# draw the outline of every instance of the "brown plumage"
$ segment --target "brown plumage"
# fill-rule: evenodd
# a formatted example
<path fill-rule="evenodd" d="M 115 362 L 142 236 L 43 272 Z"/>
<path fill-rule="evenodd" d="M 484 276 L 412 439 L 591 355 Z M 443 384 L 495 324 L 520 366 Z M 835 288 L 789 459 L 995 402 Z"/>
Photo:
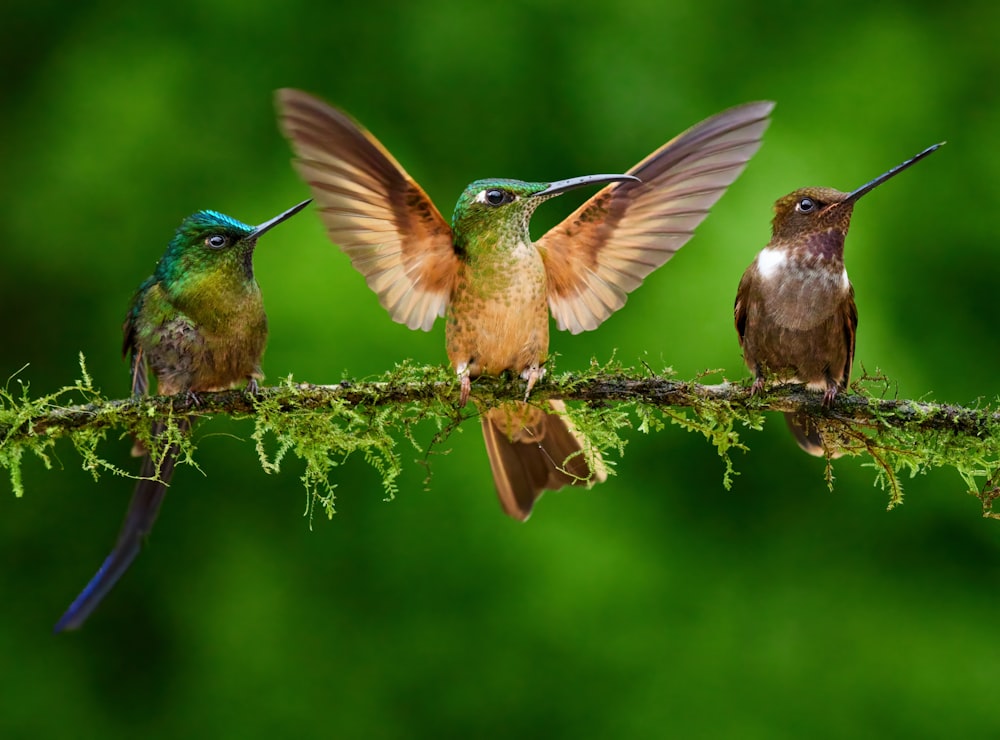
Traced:
<path fill-rule="evenodd" d="M 481 424 L 496 490 L 504 512 L 520 520 L 527 520 L 535 502 L 544 490 L 557 490 L 567 485 L 585 485 L 605 481 L 607 475 L 600 458 L 592 453 L 589 461 L 584 441 L 578 436 L 562 401 L 549 400 L 550 412 L 522 402 L 508 403 L 481 413 Z"/>
<path fill-rule="evenodd" d="M 371 134 L 342 112 L 303 92 L 283 89 L 276 94 L 281 125 L 296 154 L 295 167 L 310 186 L 331 240 L 344 250 L 395 321 L 428 331 L 438 316 L 446 316 L 446 343 L 449 359 L 461 379 L 463 401 L 472 377 L 512 372 L 526 379 L 529 388 L 542 377 L 548 350 L 548 311 L 559 326 L 574 333 L 595 328 L 624 304 L 628 293 L 683 245 L 759 147 L 773 103 L 752 103 L 722 112 L 679 135 L 623 175 L 585 177 L 553 183 L 489 180 L 475 181 L 461 194 L 450 228 L 424 192 Z M 482 424 L 493 475 L 505 512 L 524 520 L 543 490 L 604 480 L 604 468 L 597 456 L 580 454 L 586 447 L 558 407 L 544 410 L 521 404 L 485 411 Z M 539 203 L 568 189 L 595 182 L 610 183 L 534 244 L 528 233 L 529 218 Z"/>
<path fill-rule="evenodd" d="M 844 245 L 856 201 L 868 192 L 937 149 L 940 144 L 931 147 L 852 192 L 846 193 L 829 188 L 802 188 L 776 201 L 771 240 L 746 270 L 739 284 L 734 310 L 735 325 L 746 364 L 755 375 L 752 392 L 761 392 L 768 378 L 779 383 L 801 383 L 823 392 L 823 406 L 831 407 L 839 391 L 847 387 L 853 363 L 858 317 L 853 288 L 844 265 Z M 811 454 L 838 457 L 842 451 L 826 445 L 809 414 L 785 413 L 786 420 L 800 447 Z"/>

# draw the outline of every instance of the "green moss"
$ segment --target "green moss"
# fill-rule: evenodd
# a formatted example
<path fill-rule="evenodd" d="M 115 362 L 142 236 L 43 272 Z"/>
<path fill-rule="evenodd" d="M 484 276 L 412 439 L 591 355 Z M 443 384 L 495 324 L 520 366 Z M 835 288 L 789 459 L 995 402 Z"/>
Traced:
<path fill-rule="evenodd" d="M 369 403 L 352 404 L 346 399 L 333 399 L 323 406 L 288 412 L 299 405 L 305 391 L 288 376 L 275 392 L 255 403 L 255 428 L 252 435 L 263 469 L 270 473 L 277 472 L 289 451 L 305 464 L 301 478 L 307 494 L 306 512 L 311 519 L 317 505 L 330 517 L 335 513 L 336 484 L 330 480 L 334 470 L 353 454 L 358 453 L 380 474 L 386 500 L 392 500 L 398 491 L 396 481 L 401 471 L 400 457 L 397 451 L 398 435 L 421 451 L 413 430 L 421 422 L 431 420 L 441 428 L 455 416 L 449 406 L 433 399 L 396 404 L 382 404 L 382 399 L 393 397 L 399 388 L 414 383 L 456 383 L 453 374 L 444 375 L 437 369 L 403 363 L 378 380 L 382 390 L 373 394 Z"/>
<path fill-rule="evenodd" d="M 80 353 L 79 358 L 81 378 L 71 385 L 39 398 L 31 398 L 29 382 L 17 376 L 26 369 L 27 365 L 9 378 L 0 392 L 0 467 L 7 470 L 15 496 L 20 497 L 25 493 L 21 467 L 25 452 L 31 453 L 41 460 L 46 469 L 51 469 L 52 463 L 49 454 L 61 432 L 57 429 L 38 432 L 31 421 L 50 412 L 71 395 L 82 394 L 85 401 L 92 402 L 101 400 L 86 369 L 84 356 Z M 93 454 L 90 440 L 104 433 L 100 431 L 87 429 L 74 438 L 74 443 L 84 455 L 84 466 L 99 467 L 99 462 Z M 11 389 L 15 382 L 19 390 Z"/>
<path fill-rule="evenodd" d="M 847 455 L 862 456 L 874 472 L 874 484 L 887 492 L 889 509 L 903 502 L 903 480 L 943 466 L 955 469 L 967 490 L 982 498 L 984 515 L 999 518 L 991 508 L 1000 494 L 1000 416 L 988 407 L 970 408 L 884 399 L 892 395 L 892 384 L 881 375 L 863 377 L 829 409 L 821 408 L 818 394 L 804 394 L 800 388 L 780 387 L 755 397 L 739 385 L 703 385 L 704 375 L 689 383 L 671 380 L 671 370 L 625 368 L 615 358 L 601 365 L 594 360 L 584 373 L 551 375 L 537 386 L 528 402 L 542 404 L 550 397 L 587 397 L 566 403 L 569 417 L 589 443 L 585 453 L 592 463 L 600 455 L 611 474 L 627 443 L 626 429 L 650 435 L 673 425 L 701 435 L 715 447 L 723 462 L 722 485 L 730 489 L 737 474 L 731 452 L 747 451 L 744 430 L 761 430 L 767 410 L 807 409 L 827 443 Z M 254 420 L 253 440 L 264 472 L 276 473 L 292 454 L 303 466 L 301 478 L 307 495 L 306 512 L 312 517 L 317 505 L 330 517 L 336 510 L 336 468 L 357 453 L 380 474 L 386 500 L 394 498 L 402 468 L 400 444 L 416 449 L 429 472 L 433 455 L 446 453 L 445 441 L 480 409 L 523 397 L 524 382 L 517 378 L 477 378 L 473 383 L 473 403 L 457 408 L 459 381 L 449 368 L 404 362 L 378 378 L 323 387 L 295 382 L 289 376 L 280 385 L 263 389 L 252 403 L 242 391 L 203 395 L 198 414 L 225 413 Z M 176 443 L 182 463 L 196 465 L 196 442 L 179 421 L 192 410 L 184 397 L 115 401 L 105 399 L 94 386 L 81 355 L 79 380 L 50 394 L 32 399 L 27 381 L 14 375 L 0 391 L 0 465 L 7 470 L 15 496 L 24 495 L 21 465 L 27 452 L 51 467 L 50 453 L 57 439 L 67 437 L 80 455 L 82 467 L 96 477 L 102 472 L 135 477 L 107 462 L 98 452 L 112 429 L 121 441 L 135 437 L 158 456 Z M 150 427 L 154 418 L 165 422 L 165 431 L 153 438 Z M 828 460 L 825 477 L 832 489 L 836 461 Z"/>

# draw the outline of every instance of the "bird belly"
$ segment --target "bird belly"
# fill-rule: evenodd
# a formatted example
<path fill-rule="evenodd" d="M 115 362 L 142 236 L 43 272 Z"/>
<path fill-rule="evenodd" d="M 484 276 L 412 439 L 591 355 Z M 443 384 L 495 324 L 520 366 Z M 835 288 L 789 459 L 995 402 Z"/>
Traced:
<path fill-rule="evenodd" d="M 848 354 L 842 325 L 831 317 L 828 321 L 811 329 L 801 330 L 777 325 L 751 342 L 756 365 L 783 381 L 804 383 L 818 389 L 826 388 L 828 380 L 838 384 L 843 384 Z"/>
<path fill-rule="evenodd" d="M 137 342 L 157 380 L 160 394 L 174 394 L 185 391 L 203 391 L 224 390 L 249 379 L 262 377 L 260 363 L 267 337 L 267 321 L 262 307 L 254 305 L 228 316 L 214 316 L 211 325 L 194 320 L 188 315 L 175 309 L 166 311 L 157 321 L 140 321 L 145 327 L 138 333 Z"/>
<path fill-rule="evenodd" d="M 467 368 L 470 375 L 498 375 L 507 370 L 520 374 L 524 369 L 542 365 L 547 357 L 549 338 L 548 313 L 545 290 L 545 275 L 539 259 L 536 270 L 514 270 L 507 273 L 504 281 L 495 281 L 487 290 L 475 280 L 476 275 L 460 274 L 448 312 L 446 334 L 446 345 L 451 365 L 457 369 Z"/>
<path fill-rule="evenodd" d="M 768 281 L 749 303 L 744 348 L 745 359 L 751 368 L 760 367 L 779 380 L 804 383 L 819 388 L 825 388 L 828 380 L 839 384 L 844 382 L 849 348 L 844 332 L 843 305 L 849 299 L 850 285 L 845 274 L 787 270 Z"/>

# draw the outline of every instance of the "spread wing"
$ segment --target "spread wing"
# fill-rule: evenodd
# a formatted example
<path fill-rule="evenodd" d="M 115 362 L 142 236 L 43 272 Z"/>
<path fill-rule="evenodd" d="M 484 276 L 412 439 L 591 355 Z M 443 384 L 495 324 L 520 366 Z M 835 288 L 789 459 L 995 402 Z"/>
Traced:
<path fill-rule="evenodd" d="M 774 103 L 764 101 L 742 105 L 718 114 L 683 132 L 628 171 L 642 182 L 622 182 L 605 187 L 536 243 L 544 259 L 548 276 L 549 306 L 559 328 L 575 333 L 595 328 L 625 303 L 628 293 L 637 287 L 650 272 L 665 263 L 686 241 L 758 149 Z"/>
<path fill-rule="evenodd" d="M 430 330 L 435 318 L 444 314 L 459 262 L 453 248 L 451 229 L 422 189 L 373 136 L 344 113 L 303 92 L 290 89 L 278 90 L 276 99 L 281 127 L 298 158 L 293 162 L 301 177 L 308 183 L 331 240 L 345 251 L 393 319 L 414 329 Z"/>

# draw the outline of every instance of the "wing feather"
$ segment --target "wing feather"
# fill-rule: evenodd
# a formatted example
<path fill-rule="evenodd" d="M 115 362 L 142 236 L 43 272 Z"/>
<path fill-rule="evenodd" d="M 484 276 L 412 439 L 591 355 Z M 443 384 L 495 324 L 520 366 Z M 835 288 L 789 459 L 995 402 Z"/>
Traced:
<path fill-rule="evenodd" d="M 663 264 L 686 243 L 711 208 L 743 170 L 760 145 L 774 103 L 764 101 L 735 107 L 701 122 L 658 149 L 627 172 L 642 180 L 617 183 L 605 187 L 537 242 L 547 269 L 550 308 L 559 328 L 575 333 L 595 328 L 626 302 L 627 294 L 638 286 L 650 272 Z"/>
<path fill-rule="evenodd" d="M 429 330 L 437 317 L 444 315 L 458 267 L 451 229 L 422 189 L 371 134 L 342 112 L 299 90 L 279 89 L 276 98 L 281 126 L 297 157 L 294 164 L 301 177 L 308 183 L 330 239 L 341 247 L 394 320 L 413 329 Z"/>
<path fill-rule="evenodd" d="M 848 302 L 847 300 L 844 306 L 843 327 L 845 343 L 847 350 L 842 385 L 845 389 L 848 385 L 853 363 L 853 359 L 855 351 L 856 333 L 858 322 L 858 314 L 854 296 L 854 289 L 851 285 Z"/>

